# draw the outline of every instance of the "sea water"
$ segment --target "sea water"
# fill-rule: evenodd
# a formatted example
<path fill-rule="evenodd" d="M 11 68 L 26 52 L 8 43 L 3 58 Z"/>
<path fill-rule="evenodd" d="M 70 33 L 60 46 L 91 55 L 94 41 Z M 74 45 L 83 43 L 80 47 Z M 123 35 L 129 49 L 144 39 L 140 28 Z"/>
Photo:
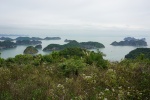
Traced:
<path fill-rule="evenodd" d="M 94 37 L 90 36 L 91 37 L 87 36 L 60 36 L 61 38 L 61 40 L 42 40 L 42 49 L 39 49 L 39 50 L 38 54 L 42 54 L 43 55 L 51 53 L 49 52 L 45 52 L 41 50 L 47 46 L 47 45 L 52 44 L 60 44 L 62 45 L 67 43 L 63 41 L 66 39 L 79 41 L 77 42 L 86 42 L 90 41 L 99 42 L 105 45 L 105 48 L 100 48 L 99 50 L 105 54 L 106 56 L 103 58 L 108 60 L 111 61 L 119 61 L 123 59 L 124 59 L 125 55 L 129 53 L 131 51 L 137 48 L 138 48 L 140 47 L 128 46 L 114 46 L 110 45 L 112 42 L 117 41 L 118 41 L 118 42 L 123 40 L 125 38 L 123 37 L 106 37 L 96 36 L 98 37 L 92 36 Z M 1 54 L 1 57 L 5 59 L 9 58 L 10 57 L 14 57 L 19 54 L 23 54 L 23 52 L 27 46 L 30 46 L 28 45 L 21 45 L 14 48 L 4 50 L 0 50 Z M 148 46 L 144 46 L 143 48 L 149 48 L 150 46 L 150 37 L 146 37 L 146 40 L 148 44 Z M 144 38 L 142 37 L 135 37 L 138 38 Z M 44 38 L 44 35 L 43 37 L 39 36 L 39 37 Z M 17 38 L 15 37 L 9 37 L 12 38 Z M 51 37 L 50 35 L 49 37 Z"/>

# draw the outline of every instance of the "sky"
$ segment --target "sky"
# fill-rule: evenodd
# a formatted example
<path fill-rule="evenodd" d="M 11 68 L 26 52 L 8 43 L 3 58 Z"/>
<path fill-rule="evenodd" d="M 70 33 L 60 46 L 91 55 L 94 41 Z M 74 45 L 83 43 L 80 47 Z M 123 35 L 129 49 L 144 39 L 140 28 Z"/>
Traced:
<path fill-rule="evenodd" d="M 100 35 L 108 35 L 113 36 L 114 34 L 119 35 L 140 35 L 144 34 L 146 35 L 150 34 L 150 0 L 0 0 L 0 34 L 56 34 L 78 34 L 91 35 L 95 34 Z"/>

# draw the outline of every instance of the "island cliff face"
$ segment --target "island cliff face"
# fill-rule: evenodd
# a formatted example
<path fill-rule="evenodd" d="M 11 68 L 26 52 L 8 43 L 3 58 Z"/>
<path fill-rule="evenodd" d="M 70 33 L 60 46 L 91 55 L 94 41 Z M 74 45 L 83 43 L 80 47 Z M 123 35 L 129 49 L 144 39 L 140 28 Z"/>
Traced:
<path fill-rule="evenodd" d="M 51 51 L 58 50 L 62 50 L 66 48 L 79 47 L 80 48 L 91 49 L 102 48 L 106 47 L 102 44 L 97 42 L 84 42 L 78 43 L 78 42 L 74 40 L 68 43 L 63 45 L 55 44 L 51 44 L 44 48 L 43 51 Z"/>
<path fill-rule="evenodd" d="M 140 39 L 130 38 L 132 37 L 128 37 L 124 39 L 124 41 L 117 42 L 115 41 L 110 44 L 110 45 L 117 46 L 147 46 L 147 41 L 146 43 L 145 38 Z"/>

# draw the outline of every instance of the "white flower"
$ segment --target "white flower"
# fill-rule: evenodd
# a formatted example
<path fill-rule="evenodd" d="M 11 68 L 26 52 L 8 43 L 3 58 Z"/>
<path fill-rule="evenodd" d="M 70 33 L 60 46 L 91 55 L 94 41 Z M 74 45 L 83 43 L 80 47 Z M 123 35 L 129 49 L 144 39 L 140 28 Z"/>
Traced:
<path fill-rule="evenodd" d="M 115 91 L 112 87 L 112 91 L 115 92 Z"/>
<path fill-rule="evenodd" d="M 62 84 L 58 84 L 57 87 L 60 88 L 64 89 L 64 86 Z"/>
<path fill-rule="evenodd" d="M 121 87 L 117 87 L 120 89 L 122 89 L 122 86 L 119 86 Z"/>
<path fill-rule="evenodd" d="M 88 80 L 92 78 L 91 76 L 85 76 L 84 79 Z"/>
<path fill-rule="evenodd" d="M 104 98 L 104 100 L 109 100 L 106 98 Z"/>
<path fill-rule="evenodd" d="M 109 91 L 108 87 L 107 89 L 106 87 L 105 91 Z"/>

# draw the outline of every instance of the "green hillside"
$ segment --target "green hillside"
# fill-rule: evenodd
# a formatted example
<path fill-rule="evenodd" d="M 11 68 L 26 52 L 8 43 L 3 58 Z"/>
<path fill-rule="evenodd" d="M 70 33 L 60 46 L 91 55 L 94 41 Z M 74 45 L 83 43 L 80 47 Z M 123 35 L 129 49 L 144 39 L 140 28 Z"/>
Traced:
<path fill-rule="evenodd" d="M 129 60 L 123 60 L 120 62 L 111 62 L 104 60 L 101 52 L 97 52 L 97 53 L 83 49 L 79 48 L 68 48 L 58 52 L 53 52 L 47 55 L 38 55 L 34 56 L 30 55 L 18 55 L 13 58 L 4 59 L 0 58 L 0 100 L 62 100 L 60 99 L 67 100 L 148 100 L 150 97 L 150 60 L 146 59 L 141 60 L 137 59 Z"/>

